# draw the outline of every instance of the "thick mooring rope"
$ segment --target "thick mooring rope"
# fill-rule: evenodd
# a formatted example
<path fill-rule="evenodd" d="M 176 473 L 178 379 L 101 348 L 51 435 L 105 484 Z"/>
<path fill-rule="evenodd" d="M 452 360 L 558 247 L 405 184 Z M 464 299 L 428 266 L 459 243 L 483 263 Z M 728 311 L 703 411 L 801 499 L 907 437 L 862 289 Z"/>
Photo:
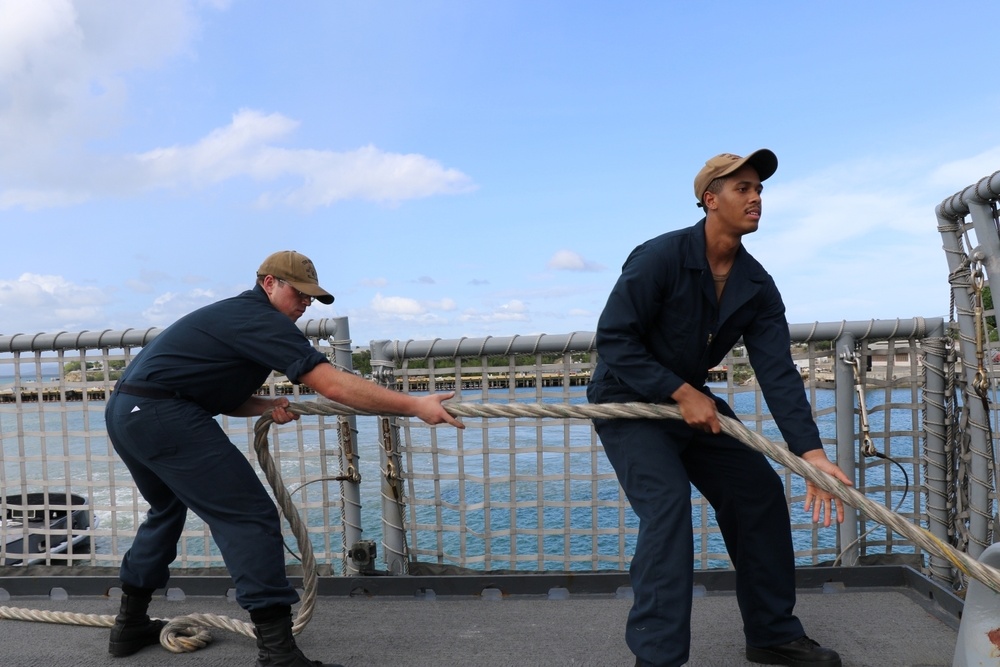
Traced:
<path fill-rule="evenodd" d="M 895 513 L 748 428 L 737 420 L 719 414 L 722 430 L 803 477 L 928 551 L 947 559 L 967 575 L 980 581 L 1000 594 L 1000 571 L 976 561 Z M 454 417 L 512 418 L 527 417 L 533 418 L 682 419 L 678 406 L 640 403 L 580 404 L 507 403 L 502 404 L 446 402 L 442 405 Z M 273 421 L 269 410 L 255 424 L 254 448 L 261 468 L 274 492 L 277 503 L 295 536 L 302 555 L 303 575 L 303 591 L 302 602 L 293 624 L 293 633 L 299 634 L 311 619 L 315 606 L 317 582 L 315 559 L 306 528 L 303 524 L 270 454 L 267 433 Z M 190 614 L 169 620 L 161 633 L 161 645 L 175 653 L 190 652 L 206 646 L 213 639 L 206 628 L 213 627 L 255 638 L 252 624 L 228 617 L 212 614 Z M 102 627 L 112 627 L 116 616 L 57 612 L 0 606 L 0 619 Z M 297 415 L 371 415 L 336 403 L 324 402 L 292 402 L 287 410 Z"/>
<path fill-rule="evenodd" d="M 864 513 L 877 522 L 905 537 L 925 550 L 948 560 L 967 576 L 977 579 L 1000 594 L 1000 571 L 985 565 L 942 541 L 923 528 L 911 523 L 888 508 L 871 500 L 858 491 L 748 428 L 739 421 L 719 414 L 720 424 L 724 432 L 762 453 Z M 575 404 L 525 403 L 472 403 L 446 402 L 442 405 L 454 417 L 517 418 L 572 418 L 591 419 L 595 418 L 618 419 L 683 419 L 677 405 L 638 403 Z M 292 403 L 292 410 L 301 414 L 327 415 L 336 414 L 368 414 L 331 402 L 317 403 Z"/>

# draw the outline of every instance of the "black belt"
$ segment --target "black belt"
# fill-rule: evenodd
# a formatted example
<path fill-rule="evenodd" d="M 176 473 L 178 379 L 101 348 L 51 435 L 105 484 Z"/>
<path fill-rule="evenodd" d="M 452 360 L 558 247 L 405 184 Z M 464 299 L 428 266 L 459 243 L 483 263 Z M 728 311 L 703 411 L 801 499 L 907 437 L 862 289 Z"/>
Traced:
<path fill-rule="evenodd" d="M 143 386 L 139 386 L 127 383 L 119 382 L 115 388 L 116 392 L 152 399 L 180 399 L 184 397 L 178 392 L 153 387 Z"/>

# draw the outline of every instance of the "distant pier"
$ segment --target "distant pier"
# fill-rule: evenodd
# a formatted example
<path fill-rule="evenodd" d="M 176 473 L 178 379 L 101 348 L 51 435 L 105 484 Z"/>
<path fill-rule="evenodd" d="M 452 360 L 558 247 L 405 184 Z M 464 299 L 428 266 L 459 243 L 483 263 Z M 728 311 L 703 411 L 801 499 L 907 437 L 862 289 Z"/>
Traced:
<path fill-rule="evenodd" d="M 81 389 L 61 389 L 57 387 L 45 387 L 41 389 L 29 388 L 22 388 L 17 394 L 13 388 L 0 389 L 0 403 L 15 403 L 19 398 L 22 403 L 51 402 L 58 402 L 62 400 L 75 402 L 82 401 L 85 395 L 88 400 L 101 401 L 105 399 L 105 389 L 100 387 Z"/>
<path fill-rule="evenodd" d="M 446 391 L 495 389 L 549 387 L 574 387 L 585 386 L 589 383 L 591 375 L 589 369 L 568 373 L 515 373 L 513 378 L 507 373 L 464 375 L 459 379 L 452 375 L 435 376 L 432 383 L 429 376 L 410 375 L 405 381 L 400 377 L 389 386 L 398 391 L 406 390 L 413 392 Z M 19 400 L 24 403 L 69 401 L 73 402 L 86 400 L 101 401 L 106 400 L 106 389 L 102 387 L 76 388 L 64 388 L 55 385 L 39 388 L 24 386 L 16 393 L 14 388 L 0 389 L 0 403 L 13 403 Z M 296 394 L 296 387 L 290 381 L 274 382 L 274 395 L 285 396 Z M 724 382 L 727 378 L 727 368 L 717 367 L 710 370 L 708 380 L 712 382 Z M 304 385 L 298 385 L 297 394 L 310 396 L 316 392 Z M 258 389 L 257 395 L 266 396 L 271 395 L 271 385 L 267 384 Z"/>
<path fill-rule="evenodd" d="M 461 376 L 460 385 L 462 390 L 481 390 L 485 381 L 488 389 L 506 389 L 513 384 L 516 388 L 533 387 L 539 384 L 544 387 L 581 386 L 588 384 L 591 374 L 587 371 L 566 375 L 561 373 L 516 375 L 511 382 L 507 373 L 491 374 L 485 377 L 478 375 Z M 102 401 L 106 399 L 106 389 L 102 387 L 76 388 L 64 388 L 55 385 L 39 388 L 24 385 L 16 393 L 14 388 L 0 389 L 0 403 L 14 403 L 19 400 L 24 403 L 69 401 L 73 402 L 82 401 L 86 395 L 87 400 Z M 405 386 L 411 392 L 431 391 L 431 379 L 426 376 L 410 376 L 405 384 L 402 379 L 398 379 L 389 386 L 402 392 Z M 287 381 L 273 383 L 274 395 L 287 396 L 297 393 L 301 395 L 311 395 L 316 392 L 304 385 L 296 386 Z M 433 378 L 433 391 L 455 391 L 458 386 L 455 376 L 439 376 Z M 271 384 L 261 386 L 256 395 L 271 396 Z"/>
<path fill-rule="evenodd" d="M 0 389 L 0 403 L 14 403 L 19 400 L 23 403 L 52 402 L 59 402 L 64 400 L 68 402 L 80 402 L 86 395 L 87 400 L 102 401 L 106 400 L 107 390 L 103 387 L 92 387 L 84 389 L 68 388 L 64 389 L 55 386 L 38 389 L 31 387 L 23 387 L 18 393 L 12 388 Z M 287 382 L 275 382 L 274 389 L 275 395 L 283 396 L 295 394 L 294 384 Z M 257 390 L 257 395 L 267 396 L 271 394 L 270 386 L 266 385 Z M 310 388 L 304 385 L 298 385 L 298 394 L 315 394 Z"/>
<path fill-rule="evenodd" d="M 432 383 L 430 377 L 410 375 L 405 382 L 398 378 L 393 386 L 398 391 L 406 390 L 419 392 L 434 391 L 454 391 L 458 389 L 467 390 L 522 388 L 577 386 L 585 386 L 590 382 L 590 371 L 579 371 L 567 375 L 562 373 L 540 374 L 516 374 L 512 379 L 508 373 L 491 373 L 486 376 L 480 375 L 462 376 L 460 380 L 453 376 L 435 376 Z"/>

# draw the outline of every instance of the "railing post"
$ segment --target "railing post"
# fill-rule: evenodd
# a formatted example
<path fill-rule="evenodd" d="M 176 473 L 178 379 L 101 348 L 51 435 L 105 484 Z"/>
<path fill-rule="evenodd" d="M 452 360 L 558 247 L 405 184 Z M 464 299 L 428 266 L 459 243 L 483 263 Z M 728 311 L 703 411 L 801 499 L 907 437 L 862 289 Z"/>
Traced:
<path fill-rule="evenodd" d="M 343 511 L 344 566 L 347 574 L 356 574 L 358 571 L 349 555 L 350 547 L 362 538 L 362 531 L 360 485 L 357 481 L 345 480 L 341 484 Z M 353 365 L 348 317 L 335 318 L 335 336 L 330 338 L 334 349 L 334 364 L 336 368 L 349 372 L 354 372 Z M 342 457 L 346 454 L 344 464 L 357 471 L 359 453 L 356 436 L 357 430 L 357 416 L 347 415 L 338 419 L 345 419 L 349 428 L 346 437 L 350 438 L 350 452 L 342 452 Z M 343 472 L 348 472 L 346 467 Z"/>
<path fill-rule="evenodd" d="M 987 437 L 990 416 L 979 401 L 971 393 L 964 398 L 970 416 L 968 432 L 971 452 L 970 471 L 972 479 L 969 492 L 970 513 L 968 555 L 978 559 L 991 541 L 993 520 L 991 489 L 984 483 L 990 479 L 990 464 L 987 453 L 991 445 Z M 959 237 L 961 222 L 944 216 L 939 206 L 939 226 L 948 263 L 954 303 L 957 314 L 961 354 L 967 387 L 975 387 L 974 380 L 977 369 L 973 360 L 977 360 L 976 339 L 976 322 L 971 309 L 972 279 L 969 268 L 961 261 L 965 255 Z"/>
<path fill-rule="evenodd" d="M 946 430 L 946 368 L 947 341 L 942 327 L 936 329 L 923 341 L 925 382 L 922 396 L 924 409 L 923 424 L 925 443 L 924 453 L 925 469 L 924 477 L 926 493 L 925 507 L 929 532 L 946 545 L 952 542 L 949 533 L 948 480 L 949 474 L 946 452 L 948 441 Z M 933 577 L 944 582 L 952 582 L 954 578 L 949 560 L 941 556 L 930 554 L 929 568 Z"/>
<path fill-rule="evenodd" d="M 856 342 L 854 335 L 850 333 L 844 333 L 834 341 L 833 357 L 834 361 L 836 432 L 836 463 L 849 478 L 857 483 L 857 459 L 855 455 L 856 436 L 854 375 L 849 365 L 840 359 L 840 353 L 845 352 L 854 355 Z M 842 551 L 844 565 L 852 566 L 857 564 L 860 555 L 859 532 L 859 514 L 857 509 L 844 503 L 844 521 L 838 524 L 839 547 Z"/>
<path fill-rule="evenodd" d="M 394 417 L 379 417 L 379 430 L 382 508 L 382 553 L 386 568 L 391 574 L 403 574 L 407 572 L 408 556 L 406 552 L 405 531 L 403 524 L 404 505 L 402 479 L 402 465 L 399 450 L 398 431 L 393 424 Z M 386 352 L 389 341 L 371 341 L 370 346 L 373 381 L 390 389 L 395 382 L 395 363 Z"/>
<path fill-rule="evenodd" d="M 1000 482 L 997 478 L 997 458 L 994 450 L 993 409 L 986 398 L 980 398 L 979 388 L 975 388 L 977 401 L 970 398 L 974 426 L 971 471 L 976 482 L 970 495 L 971 515 L 981 521 L 985 531 L 972 533 L 983 538 L 976 543 L 980 550 L 974 553 L 970 549 L 969 553 L 977 558 L 996 540 L 997 523 L 998 519 L 995 494 Z M 992 276 L 1000 276 L 1000 237 L 991 204 L 977 199 L 967 203 L 976 233 L 977 247 L 973 256 L 982 261 L 985 271 L 985 280 L 988 287 Z M 980 327 L 983 334 L 982 349 L 977 351 L 984 354 L 987 378 L 990 391 L 996 387 L 989 375 L 989 341 L 985 336 L 987 323 L 970 318 L 976 327 Z M 980 370 L 971 363 L 966 363 L 967 377 L 974 377 Z M 976 417 L 976 410 L 981 410 L 981 420 Z M 982 447 L 976 444 L 981 439 Z M 976 387 L 971 381 L 968 386 Z M 988 390 L 982 389 L 984 396 Z M 985 321 L 985 312 L 981 315 Z M 965 359 L 977 359 L 973 356 Z"/>

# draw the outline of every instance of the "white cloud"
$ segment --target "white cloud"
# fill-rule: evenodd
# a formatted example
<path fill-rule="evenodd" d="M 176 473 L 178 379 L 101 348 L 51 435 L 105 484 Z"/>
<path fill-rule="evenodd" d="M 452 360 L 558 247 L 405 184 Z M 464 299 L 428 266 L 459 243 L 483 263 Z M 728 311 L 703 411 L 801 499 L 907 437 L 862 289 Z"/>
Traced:
<path fill-rule="evenodd" d="M 198 28 L 188 1 L 170 0 L 148 4 L 120 0 L 116 2 L 72 2 L 68 0 L 0 0 L 0 145 L 5 147 L 0 159 L 0 172 L 25 184 L 48 173 L 72 174 L 76 164 L 60 164 L 59 159 L 75 163 L 85 144 L 120 124 L 119 116 L 127 97 L 123 75 L 137 68 L 155 66 L 185 49 Z"/>
<path fill-rule="evenodd" d="M 488 312 L 483 312 L 473 309 L 466 310 L 458 319 L 460 322 L 471 323 L 519 322 L 526 322 L 530 321 L 528 309 L 524 303 L 518 300 L 512 300 Z"/>
<path fill-rule="evenodd" d="M 349 314 L 352 326 L 357 328 L 377 326 L 381 332 L 381 337 L 418 338 L 422 336 L 439 336 L 444 332 L 450 332 L 456 336 L 496 334 L 496 330 L 492 327 L 498 323 L 524 323 L 532 321 L 528 306 L 520 300 L 512 299 L 500 305 L 480 308 L 467 306 L 459 312 L 459 305 L 452 297 L 436 300 L 420 301 L 411 298 L 376 294 L 367 308 L 352 310 Z"/>
<path fill-rule="evenodd" d="M 801 179 L 786 180 L 765 192 L 763 200 L 764 217 L 758 232 L 743 239 L 746 246 L 774 277 L 785 301 L 790 322 L 798 322 L 943 315 L 948 309 L 947 263 L 934 211 L 937 204 L 954 190 L 933 182 L 946 177 L 929 176 L 925 165 L 917 159 L 867 160 L 831 166 Z"/>
<path fill-rule="evenodd" d="M 156 149 L 134 156 L 135 168 L 145 182 L 139 185 L 147 187 L 196 187 L 202 184 L 214 184 L 239 176 L 249 176 L 257 180 L 269 180 L 282 175 L 283 167 L 267 158 L 265 154 L 268 144 L 286 137 L 298 126 L 297 122 L 278 113 L 266 114 L 253 110 L 244 109 L 233 115 L 230 125 L 212 130 L 207 136 L 191 146 L 176 146 Z"/>
<path fill-rule="evenodd" d="M 167 292 L 154 299 L 153 304 L 142 312 L 143 319 L 153 326 L 166 326 L 183 316 L 201 307 L 218 300 L 219 296 L 212 290 L 200 288 L 196 288 L 183 293 Z"/>
<path fill-rule="evenodd" d="M 769 270 L 784 267 L 799 267 L 808 274 L 816 272 L 812 267 L 854 257 L 867 250 L 875 251 L 875 262 L 892 266 L 897 261 L 893 248 L 903 244 L 919 244 L 935 250 L 940 247 L 934 212 L 937 201 L 925 181 L 923 166 L 914 160 L 894 159 L 879 161 L 869 159 L 835 165 L 801 178 L 784 181 L 766 191 L 763 197 L 763 218 L 758 232 L 743 239 L 746 246 Z"/>
<path fill-rule="evenodd" d="M 259 161 L 273 167 L 272 177 L 297 176 L 303 178 L 303 185 L 278 194 L 266 193 L 259 198 L 257 204 L 265 207 L 281 204 L 307 211 L 348 199 L 360 199 L 393 204 L 405 200 L 445 194 L 458 194 L 472 191 L 476 187 L 469 177 L 457 170 L 444 168 L 437 161 L 418 154 L 402 154 L 388 153 L 369 145 L 353 151 L 341 153 L 315 150 L 302 150 L 260 149 Z"/>
<path fill-rule="evenodd" d="M 595 272 L 605 270 L 604 266 L 598 263 L 587 260 L 578 253 L 570 250 L 562 249 L 554 254 L 549 260 L 547 265 L 549 269 L 560 270 L 590 272 Z"/>
<path fill-rule="evenodd" d="M 369 146 L 350 152 L 282 149 L 270 143 L 282 139 L 297 127 L 298 123 L 280 114 L 244 110 L 234 115 L 230 125 L 215 130 L 194 145 L 154 149 L 138 155 L 96 160 L 83 159 L 74 173 L 59 175 L 62 169 L 51 175 L 54 182 L 36 181 L 36 188 L 0 188 L 0 207 L 39 208 L 77 203 L 96 196 L 119 196 L 157 189 L 199 189 L 242 177 L 258 182 L 271 182 L 297 179 L 302 183 L 279 192 L 265 192 L 257 197 L 256 204 L 262 207 L 287 206 L 307 211 L 348 199 L 393 203 L 408 199 L 468 192 L 476 188 L 471 179 L 457 170 L 444 168 L 434 160 L 415 154 L 394 154 Z"/>
<path fill-rule="evenodd" d="M 407 318 L 412 318 L 424 313 L 425 309 L 417 300 L 404 297 L 384 297 L 378 292 L 373 298 L 370 304 L 371 309 L 380 316 L 391 316 Z"/>
<path fill-rule="evenodd" d="M 456 170 L 443 168 L 439 163 L 420 155 L 404 155 L 385 152 L 371 146 L 348 152 L 313 150 L 290 150 L 276 147 L 270 144 L 285 138 L 298 126 L 298 122 L 277 113 L 265 114 L 258 111 L 245 109 L 234 115 L 229 125 L 213 131 L 194 145 L 156 149 L 134 157 L 136 170 L 129 169 L 143 181 L 135 185 L 140 188 L 197 188 L 241 177 L 248 177 L 257 182 L 271 182 L 290 178 L 301 178 L 301 185 L 278 192 L 266 192 L 257 197 L 257 205 L 264 207 L 282 205 L 308 210 L 348 199 L 364 199 L 383 202 L 470 191 L 474 187 L 470 179 Z"/>
<path fill-rule="evenodd" d="M 89 197 L 86 193 L 79 191 L 73 192 L 58 190 L 35 190 L 14 188 L 6 190 L 0 190 L 0 210 L 18 207 L 27 210 L 34 210 L 53 207 L 66 207 L 85 202 Z"/>
<path fill-rule="evenodd" d="M 88 328 L 87 323 L 102 320 L 104 309 L 109 300 L 100 289 L 73 284 L 61 276 L 25 273 L 15 280 L 0 280 L 0 323 L 15 321 L 23 331 L 4 331 L 3 334 L 48 332 L 55 331 L 72 331 Z"/>
<path fill-rule="evenodd" d="M 258 190 L 248 197 L 260 206 L 286 206 L 307 211 L 352 198 L 391 204 L 410 199 L 472 191 L 476 187 L 468 176 L 423 155 L 387 152 L 370 145 L 351 151 L 291 150 L 275 145 L 294 131 L 299 123 L 281 114 L 240 109 L 228 125 L 214 129 L 193 144 L 164 146 L 132 154 L 95 154 L 89 151 L 95 140 L 112 137 L 129 122 L 127 75 L 136 69 L 155 67 L 188 51 L 200 28 L 191 0 L 137 3 L 126 0 L 95 2 L 63 0 L 0 0 L 0 147 L 0 209 L 63 207 L 98 198 L 131 196 L 153 189 L 201 189 L 242 177 L 259 184 L 299 181 L 276 191 Z M 226 1 L 208 4 L 225 9 Z"/>
<path fill-rule="evenodd" d="M 431 315 L 431 311 L 454 311 L 457 307 L 456 302 L 450 298 L 445 298 L 437 300 L 420 301 L 406 297 L 391 296 L 387 297 L 378 292 L 372 299 L 370 303 L 371 310 L 382 317 L 391 317 L 412 318 Z"/>
<path fill-rule="evenodd" d="M 982 179 L 991 175 L 1000 168 L 1000 147 L 994 147 L 968 158 L 948 162 L 933 170 L 927 179 L 930 183 L 951 189 L 950 195 L 978 182 Z"/>

